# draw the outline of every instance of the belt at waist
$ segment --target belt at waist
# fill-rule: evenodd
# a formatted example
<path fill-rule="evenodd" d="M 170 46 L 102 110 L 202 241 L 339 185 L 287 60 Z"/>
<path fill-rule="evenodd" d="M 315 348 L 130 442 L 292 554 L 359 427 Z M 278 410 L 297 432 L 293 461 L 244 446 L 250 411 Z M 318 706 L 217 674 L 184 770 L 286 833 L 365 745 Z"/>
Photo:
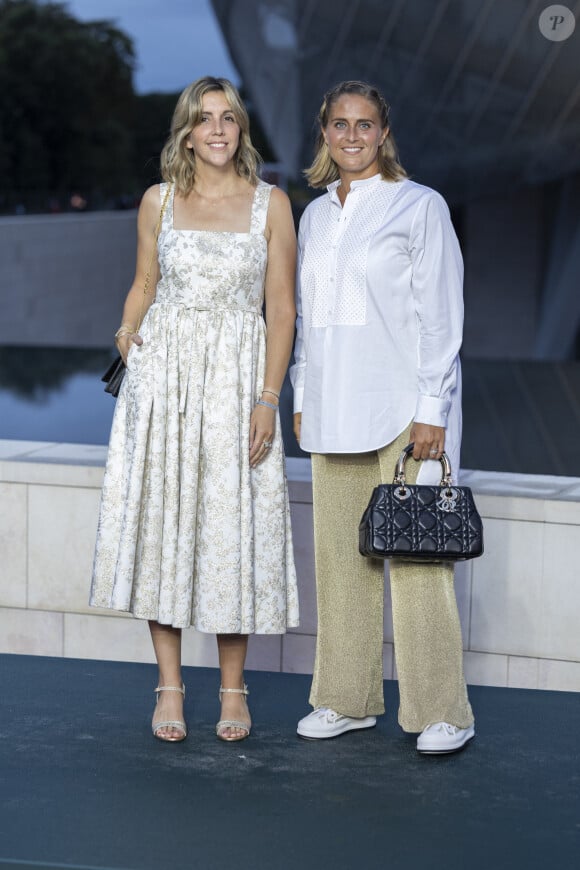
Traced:
<path fill-rule="evenodd" d="M 166 300 L 156 300 L 151 307 L 165 305 L 189 311 L 208 311 L 257 314 L 262 315 L 262 306 L 250 307 L 245 308 L 240 306 L 222 306 L 208 305 L 200 303 Z"/>

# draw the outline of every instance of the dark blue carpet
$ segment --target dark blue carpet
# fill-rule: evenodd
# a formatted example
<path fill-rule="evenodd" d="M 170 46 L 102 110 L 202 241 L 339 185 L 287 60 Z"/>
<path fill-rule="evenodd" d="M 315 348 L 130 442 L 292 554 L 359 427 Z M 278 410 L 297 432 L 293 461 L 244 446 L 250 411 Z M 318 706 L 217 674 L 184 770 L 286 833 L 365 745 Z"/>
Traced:
<path fill-rule="evenodd" d="M 151 665 L 0 655 L 2 710 L 0 725 L 0 867 L 87 868 L 102 870 L 247 870 L 315 870 L 379 870 L 520 870 L 573 870 L 580 865 L 580 694 L 474 687 L 469 691 L 476 716 L 477 739 L 462 753 L 444 757 L 418 756 L 413 735 L 405 735 L 396 724 L 397 684 L 385 683 L 388 711 L 375 729 L 324 742 L 302 741 L 295 736 L 295 721 L 307 712 L 308 676 L 247 672 L 254 729 L 250 740 L 226 745 L 216 740 L 218 671 L 186 668 L 188 737 L 183 744 L 167 745 L 153 739 L 149 725 L 157 670 Z"/>

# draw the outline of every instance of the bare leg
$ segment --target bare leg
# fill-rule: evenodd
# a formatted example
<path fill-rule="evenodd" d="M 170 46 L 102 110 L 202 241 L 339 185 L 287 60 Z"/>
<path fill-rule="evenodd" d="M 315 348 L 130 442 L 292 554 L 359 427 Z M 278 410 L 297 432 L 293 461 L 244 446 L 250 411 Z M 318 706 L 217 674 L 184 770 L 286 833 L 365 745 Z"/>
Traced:
<path fill-rule="evenodd" d="M 243 674 L 248 642 L 248 635 L 221 634 L 216 636 L 217 640 L 221 678 L 221 687 L 226 688 L 240 689 L 244 687 L 244 679 Z M 244 694 L 222 694 L 221 719 L 237 720 L 251 724 L 250 715 Z M 226 728 L 222 734 L 226 737 L 243 737 L 246 732 L 239 728 Z"/>
<path fill-rule="evenodd" d="M 159 670 L 159 686 L 182 687 L 181 666 L 181 630 L 165 625 L 150 620 L 149 625 L 156 658 Z M 158 702 L 154 712 L 153 723 L 162 721 L 183 720 L 183 696 L 178 692 L 163 692 L 158 695 Z M 179 729 L 169 727 L 158 730 L 157 734 L 161 739 L 172 740 L 177 740 L 183 737 L 183 732 Z"/>

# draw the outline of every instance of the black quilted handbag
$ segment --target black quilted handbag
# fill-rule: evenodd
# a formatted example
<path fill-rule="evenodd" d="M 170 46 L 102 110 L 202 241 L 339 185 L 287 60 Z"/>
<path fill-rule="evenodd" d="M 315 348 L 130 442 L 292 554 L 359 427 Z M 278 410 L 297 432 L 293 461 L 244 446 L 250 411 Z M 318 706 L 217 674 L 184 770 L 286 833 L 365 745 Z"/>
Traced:
<path fill-rule="evenodd" d="M 443 476 L 439 485 L 411 485 L 406 483 L 404 468 L 406 459 L 415 445 L 409 444 L 400 455 L 395 471 L 393 484 L 381 484 L 375 488 L 359 525 L 359 550 L 361 555 L 376 558 L 395 558 L 421 562 L 459 561 L 479 557 L 483 552 L 483 534 L 482 523 L 469 487 L 456 486 L 452 482 L 450 461 L 444 452 L 441 458 Z"/>

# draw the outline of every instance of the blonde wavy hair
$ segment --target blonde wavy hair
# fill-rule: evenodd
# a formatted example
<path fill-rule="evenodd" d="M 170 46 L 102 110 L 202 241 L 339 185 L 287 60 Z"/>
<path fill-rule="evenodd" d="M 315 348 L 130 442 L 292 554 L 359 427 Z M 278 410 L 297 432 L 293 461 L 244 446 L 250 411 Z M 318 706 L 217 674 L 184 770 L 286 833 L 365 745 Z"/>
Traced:
<path fill-rule="evenodd" d="M 376 108 L 382 129 L 389 127 L 389 107 L 381 93 L 376 87 L 361 81 L 345 81 L 336 85 L 325 94 L 318 116 L 318 136 L 316 142 L 314 159 L 310 167 L 303 172 L 310 186 L 317 188 L 325 187 L 339 178 L 339 168 L 330 155 L 323 133 L 329 122 L 330 111 L 334 103 L 343 95 L 352 94 L 361 96 L 369 101 Z M 399 161 L 397 149 L 392 133 L 390 131 L 378 151 L 378 163 L 380 173 L 385 180 L 397 181 L 407 177 L 407 173 Z"/>
<path fill-rule="evenodd" d="M 252 144 L 249 131 L 249 119 L 247 111 L 236 88 L 228 79 L 206 76 L 195 81 L 183 90 L 178 99 L 172 119 L 169 138 L 163 148 L 160 160 L 162 177 L 165 182 L 174 182 L 177 192 L 184 196 L 188 195 L 194 187 L 196 167 L 196 159 L 193 150 L 187 147 L 186 141 L 194 127 L 200 122 L 202 114 L 202 100 L 207 93 L 215 91 L 223 92 L 240 130 L 240 140 L 234 159 L 235 168 L 238 174 L 254 186 L 259 182 L 257 173 L 261 160 L 260 156 Z"/>

